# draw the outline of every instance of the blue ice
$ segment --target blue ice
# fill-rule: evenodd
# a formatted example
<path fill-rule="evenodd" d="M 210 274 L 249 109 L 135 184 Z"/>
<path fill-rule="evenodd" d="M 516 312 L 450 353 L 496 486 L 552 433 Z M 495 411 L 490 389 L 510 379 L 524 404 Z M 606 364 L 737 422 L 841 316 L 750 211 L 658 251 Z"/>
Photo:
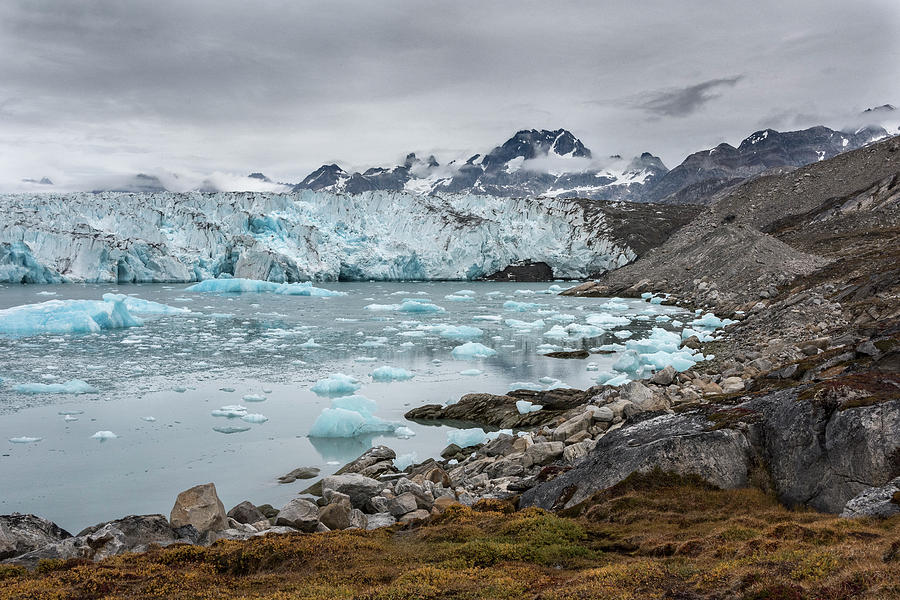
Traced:
<path fill-rule="evenodd" d="M 391 366 L 382 366 L 373 370 L 371 374 L 372 379 L 379 382 L 402 381 L 408 380 L 413 378 L 414 374 L 405 369 Z"/>
<path fill-rule="evenodd" d="M 32 395 L 37 394 L 96 394 L 100 391 L 95 387 L 82 380 L 74 379 L 63 383 L 54 383 L 50 384 L 36 383 L 19 384 L 14 387 L 15 391 L 19 393 Z"/>
<path fill-rule="evenodd" d="M 496 355 L 497 351 L 477 342 L 468 342 L 454 348 L 451 352 L 452 358 L 466 360 L 486 358 Z"/>
<path fill-rule="evenodd" d="M 87 300 L 51 300 L 42 303 L 23 305 L 0 310 L 0 333 L 15 336 L 30 336 L 46 334 L 95 333 L 107 329 L 134 327 L 142 325 L 143 321 L 130 313 L 124 302 L 118 301 L 111 302 Z"/>

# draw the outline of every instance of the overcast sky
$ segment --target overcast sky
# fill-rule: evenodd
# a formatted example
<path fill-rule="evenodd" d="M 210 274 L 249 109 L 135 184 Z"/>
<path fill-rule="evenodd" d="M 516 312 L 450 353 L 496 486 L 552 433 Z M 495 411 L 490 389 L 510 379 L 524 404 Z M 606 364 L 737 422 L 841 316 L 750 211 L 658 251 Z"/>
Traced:
<path fill-rule="evenodd" d="M 435 153 L 440 160 L 486 151 L 522 128 L 568 128 L 599 156 L 652 151 L 673 168 L 690 152 L 726 141 L 735 144 L 757 128 L 794 129 L 820 123 L 839 128 L 868 106 L 900 102 L 900 3 L 896 0 L 809 0 L 672 2 L 668 0 L 605 2 L 431 1 L 164 0 L 3 0 L 0 4 L 0 190 L 16 189 L 21 179 L 48 176 L 61 186 L 88 186 L 109 177 L 138 172 L 174 172 L 194 176 L 262 171 L 274 179 L 295 182 L 323 163 L 337 162 L 346 168 L 394 164 L 408 152 Z"/>

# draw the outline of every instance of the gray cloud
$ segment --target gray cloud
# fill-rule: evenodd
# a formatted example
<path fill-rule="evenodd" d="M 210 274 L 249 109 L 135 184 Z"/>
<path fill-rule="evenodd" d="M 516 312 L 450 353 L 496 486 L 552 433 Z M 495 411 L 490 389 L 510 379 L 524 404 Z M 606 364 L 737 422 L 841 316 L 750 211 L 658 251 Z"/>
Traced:
<path fill-rule="evenodd" d="M 685 117 L 696 112 L 707 103 L 721 95 L 713 91 L 718 88 L 733 87 L 743 76 L 733 76 L 735 77 L 713 79 L 689 86 L 652 92 L 645 95 L 645 99 L 636 104 L 638 108 L 655 115 L 675 117 Z"/>
<path fill-rule="evenodd" d="M 900 103 L 900 42 L 894 33 L 900 25 L 900 5 L 894 0 L 806 0 L 692 5 L 656 0 L 635 4 L 574 0 L 562 4 L 525 0 L 429 3 L 396 0 L 290 1 L 190 0 L 6 0 L 0 3 L 0 191 L 14 189 L 21 179 L 47 176 L 63 186 L 103 177 L 140 172 L 245 173 L 261 170 L 277 181 L 297 181 L 328 159 L 349 167 L 393 163 L 409 152 L 436 153 L 442 162 L 491 149 L 520 128 L 569 128 L 599 156 L 651 151 L 676 165 L 688 152 L 723 141 L 737 142 L 770 115 L 845 115 L 887 102 Z M 722 79 L 737 73 L 744 78 L 730 90 Z M 632 99 L 630 107 L 615 101 L 591 103 L 595 98 Z M 647 89 L 668 92 L 648 97 Z"/>

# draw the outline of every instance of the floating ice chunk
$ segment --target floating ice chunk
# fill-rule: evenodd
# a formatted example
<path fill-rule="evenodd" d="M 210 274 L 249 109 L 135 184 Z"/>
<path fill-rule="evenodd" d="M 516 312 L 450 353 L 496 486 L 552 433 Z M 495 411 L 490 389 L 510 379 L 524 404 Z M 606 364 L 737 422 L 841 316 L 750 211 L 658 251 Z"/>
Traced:
<path fill-rule="evenodd" d="M 250 423 L 259 424 L 263 423 L 269 420 L 266 416 L 256 413 L 250 413 L 239 418 L 244 421 Z"/>
<path fill-rule="evenodd" d="M 541 410 L 544 406 L 534 404 L 529 401 L 525 400 L 520 400 L 516 402 L 516 407 L 519 414 L 526 414 L 537 411 Z"/>
<path fill-rule="evenodd" d="M 342 408 L 325 408 L 314 423 L 309 433 L 309 437 L 340 438 L 351 438 L 366 434 L 383 433 L 392 433 L 398 428 L 397 424 L 391 423 L 367 413 L 362 413 Z"/>
<path fill-rule="evenodd" d="M 613 332 L 614 336 L 619 339 L 627 339 L 633 336 L 633 332 L 629 330 L 618 330 Z"/>
<path fill-rule="evenodd" d="M 623 316 L 618 316 L 605 312 L 601 313 L 594 313 L 588 314 L 585 318 L 588 324 L 594 325 L 602 328 L 609 329 L 616 327 L 626 326 L 631 322 L 630 318 Z"/>
<path fill-rule="evenodd" d="M 568 332 L 562 326 L 558 325 L 554 325 L 551 329 L 544 333 L 544 337 L 556 339 L 563 339 L 569 337 Z"/>
<path fill-rule="evenodd" d="M 147 314 L 184 314 L 192 312 L 188 309 L 183 307 L 175 307 L 160 303 L 121 294 L 105 293 L 102 297 L 105 302 L 123 302 L 127 309 L 132 313 Z"/>
<path fill-rule="evenodd" d="M 573 387 L 566 383 L 559 380 L 556 380 L 548 386 L 547 390 L 562 389 L 573 389 Z"/>
<path fill-rule="evenodd" d="M 231 393 L 235 391 L 235 388 L 231 387 L 223 387 L 219 388 L 219 390 L 224 392 Z"/>
<path fill-rule="evenodd" d="M 36 293 L 38 294 L 36 295 L 47 296 L 53 296 L 57 295 L 57 292 L 51 291 L 41 291 Z"/>
<path fill-rule="evenodd" d="M 396 469 L 400 471 L 404 470 L 408 467 L 418 462 L 418 456 L 416 452 L 412 452 L 410 453 L 401 455 L 393 459 L 393 464 Z"/>
<path fill-rule="evenodd" d="M 96 333 L 103 330 L 141 326 L 143 321 L 129 312 L 124 302 L 113 302 L 86 300 L 51 300 L 42 303 L 23 305 L 0 310 L 0 335 L 21 336 L 19 337 L 49 334 Z"/>
<path fill-rule="evenodd" d="M 623 311 L 628 310 L 629 306 L 624 302 L 618 301 L 620 299 L 611 299 L 611 300 L 599 306 L 608 310 L 615 311 Z"/>
<path fill-rule="evenodd" d="M 556 352 L 563 351 L 563 348 L 561 346 L 552 344 L 541 344 L 535 349 L 536 353 L 541 354 L 547 354 L 552 352 Z"/>
<path fill-rule="evenodd" d="M 117 435 L 111 431 L 106 430 L 102 430 L 94 433 L 90 438 L 92 439 L 96 439 L 102 442 L 109 440 L 118 438 L 118 435 Z"/>
<path fill-rule="evenodd" d="M 453 293 L 456 295 L 465 296 L 472 296 L 476 295 L 476 291 L 469 289 L 462 289 L 464 290 L 459 290 Z"/>
<path fill-rule="evenodd" d="M 54 383 L 50 384 L 36 383 L 19 384 L 14 387 L 15 391 L 19 393 L 32 395 L 37 394 L 95 394 L 100 392 L 97 388 L 81 380 L 75 379 L 62 383 Z"/>
<path fill-rule="evenodd" d="M 205 315 L 210 318 L 217 319 L 224 319 L 233 318 L 235 315 L 232 313 L 210 313 Z"/>
<path fill-rule="evenodd" d="M 314 338 L 309 338 L 306 342 L 297 346 L 300 348 L 309 349 L 313 349 L 322 348 L 322 345 L 315 342 Z"/>
<path fill-rule="evenodd" d="M 681 372 L 689 369 L 695 365 L 697 361 L 702 356 L 695 356 L 686 351 L 672 352 L 659 351 L 654 353 L 641 354 L 640 357 L 643 363 L 654 367 L 659 370 L 671 365 L 675 370 Z"/>
<path fill-rule="evenodd" d="M 487 358 L 497 354 L 496 350 L 490 348 L 478 342 L 468 342 L 454 348 L 451 352 L 452 358 L 465 360 Z"/>
<path fill-rule="evenodd" d="M 444 308 L 424 300 L 404 299 L 397 309 L 399 312 L 410 313 L 441 313 L 446 312 Z"/>
<path fill-rule="evenodd" d="M 480 428 L 471 428 L 467 429 L 456 429 L 448 431 L 447 436 L 448 442 L 457 445 L 462 448 L 473 446 L 483 443 L 487 438 L 486 432 Z"/>
<path fill-rule="evenodd" d="M 514 291 L 514 295 L 533 295 L 536 293 L 534 290 L 528 289 L 518 289 Z"/>
<path fill-rule="evenodd" d="M 242 278 L 225 278 L 221 279 L 208 279 L 188 287 L 184 291 L 197 292 L 228 293 L 241 293 L 248 292 L 252 293 L 273 292 L 278 289 L 281 284 L 266 281 Z"/>
<path fill-rule="evenodd" d="M 569 337 L 579 339 L 586 338 L 590 338 L 602 336 L 605 332 L 603 328 L 593 325 L 584 325 L 576 323 L 571 323 L 564 328 Z"/>
<path fill-rule="evenodd" d="M 43 437 L 36 437 L 23 436 L 19 437 L 11 438 L 8 441 L 11 443 L 19 444 L 23 444 L 34 443 L 42 441 Z"/>
<path fill-rule="evenodd" d="M 226 426 L 217 426 L 212 428 L 215 432 L 226 434 L 231 434 L 244 432 L 248 431 L 252 428 L 247 425 L 230 425 Z"/>
<path fill-rule="evenodd" d="M 472 321 L 496 322 L 501 322 L 503 318 L 499 315 L 476 315 L 472 317 Z"/>
<path fill-rule="evenodd" d="M 574 314 L 560 313 L 556 313 L 543 318 L 547 319 L 546 320 L 559 322 L 564 323 L 570 323 L 574 322 L 576 318 Z"/>
<path fill-rule="evenodd" d="M 405 426 L 398 426 L 393 432 L 394 436 L 401 439 L 406 439 L 416 436 L 415 432 L 411 429 Z"/>
<path fill-rule="evenodd" d="M 68 422 L 77 421 L 78 419 L 77 417 L 70 415 L 65 415 L 64 417 L 64 421 Z"/>
<path fill-rule="evenodd" d="M 236 418 L 245 416 L 247 413 L 247 408 L 240 405 L 228 405 L 212 411 L 211 415 L 215 417 Z"/>
<path fill-rule="evenodd" d="M 477 327 L 462 325 L 457 326 L 453 325 L 442 324 L 431 326 L 423 326 L 422 330 L 429 332 L 436 332 L 441 337 L 449 339 L 469 339 L 483 336 L 483 330 Z"/>
<path fill-rule="evenodd" d="M 364 310 L 367 310 L 377 312 L 384 312 L 395 311 L 399 309 L 400 305 L 398 304 L 369 304 L 364 307 Z"/>
<path fill-rule="evenodd" d="M 351 395 L 336 398 L 331 401 L 332 408 L 340 408 L 364 414 L 373 414 L 377 409 L 377 402 L 361 395 Z"/>
<path fill-rule="evenodd" d="M 84 411 L 82 410 L 65 410 L 63 411 L 58 411 L 58 415 L 68 416 L 75 415 L 79 415 L 84 413 Z"/>
<path fill-rule="evenodd" d="M 508 391 L 525 390 L 540 391 L 544 390 L 544 385 L 539 383 L 519 381 L 510 383 L 507 387 Z"/>
<path fill-rule="evenodd" d="M 500 291 L 490 291 L 492 292 L 488 292 L 484 295 L 489 296 L 499 296 L 504 294 L 504 292 Z"/>
<path fill-rule="evenodd" d="M 477 376 L 482 375 L 483 371 L 479 369 L 468 369 L 466 370 L 460 371 L 459 375 L 468 376 Z"/>
<path fill-rule="evenodd" d="M 617 387 L 629 382 L 631 380 L 628 375 L 622 374 L 617 376 L 606 381 L 605 384 L 606 385 Z"/>
<path fill-rule="evenodd" d="M 517 312 L 528 312 L 547 307 L 549 305 L 536 303 L 513 301 L 512 300 L 504 302 L 503 307 L 506 310 Z"/>
<path fill-rule="evenodd" d="M 145 416 L 140 418 L 143 419 L 141 420 L 148 422 L 155 422 L 156 420 L 156 418 L 152 416 Z"/>
<path fill-rule="evenodd" d="M 486 435 L 487 440 L 491 441 L 497 439 L 501 435 L 508 435 L 512 437 L 513 433 L 512 429 L 500 429 L 500 430 L 489 432 Z"/>
<path fill-rule="evenodd" d="M 376 362 L 377 358 L 373 357 L 361 356 L 354 359 L 355 362 L 365 363 Z"/>
<path fill-rule="evenodd" d="M 650 303 L 656 305 L 661 305 L 665 298 L 660 296 L 655 296 L 650 299 Z"/>
<path fill-rule="evenodd" d="M 642 370 L 642 362 L 640 356 L 636 350 L 627 350 L 621 354 L 613 366 L 613 369 L 620 372 L 638 375 Z"/>
<path fill-rule="evenodd" d="M 398 336 L 407 337 L 418 338 L 422 338 L 427 335 L 426 331 L 420 330 L 414 330 L 410 331 L 403 331 L 397 334 Z"/>
<path fill-rule="evenodd" d="M 312 286 L 312 282 L 302 282 L 300 283 L 284 283 L 278 286 L 273 292 L 281 295 L 300 296 L 327 297 L 348 296 L 347 292 L 338 291 L 325 289 Z"/>
<path fill-rule="evenodd" d="M 640 295 L 640 297 L 643 299 L 647 300 L 654 296 L 652 292 L 645 292 Z"/>
<path fill-rule="evenodd" d="M 670 316 L 664 315 L 660 315 L 655 317 L 655 321 L 658 322 L 667 322 L 671 320 Z"/>
<path fill-rule="evenodd" d="M 607 371 L 599 371 L 594 379 L 597 384 L 602 385 L 606 384 L 609 381 L 619 376 L 619 374 L 614 373 Z"/>
<path fill-rule="evenodd" d="M 262 402 L 266 400 L 265 396 L 257 394 L 247 394 L 242 397 L 242 400 L 246 402 Z"/>
<path fill-rule="evenodd" d="M 678 334 L 655 326 L 648 337 L 635 340 L 633 339 L 626 342 L 626 348 L 642 353 L 650 353 L 662 350 L 668 352 L 674 352 L 678 350 L 680 346 L 681 339 Z"/>
<path fill-rule="evenodd" d="M 595 363 L 588 363 L 585 368 L 586 371 L 598 371 L 599 369 L 598 365 Z"/>
<path fill-rule="evenodd" d="M 721 319 L 712 313 L 707 313 L 700 317 L 690 322 L 691 325 L 700 327 L 717 329 L 736 322 L 736 321 L 729 319 Z"/>
<path fill-rule="evenodd" d="M 397 381 L 405 381 L 413 378 L 414 374 L 405 369 L 391 366 L 383 366 L 375 369 L 370 375 L 374 381 L 384 382 Z"/>
<path fill-rule="evenodd" d="M 367 348 L 377 348 L 386 346 L 387 338 L 385 337 L 379 337 L 374 339 L 368 340 L 360 344 L 360 347 Z"/>
<path fill-rule="evenodd" d="M 547 385 L 551 384 L 560 380 L 557 379 L 552 377 L 546 376 L 539 378 L 539 380 L 538 381 L 546 385 Z"/>
<path fill-rule="evenodd" d="M 710 332 L 697 330 L 687 327 L 682 330 L 681 338 L 685 340 L 692 336 L 696 336 L 701 342 L 711 341 L 716 339 L 715 335 Z"/>
<path fill-rule="evenodd" d="M 360 389 L 361 384 L 356 378 L 340 373 L 335 373 L 324 379 L 320 379 L 312 386 L 311 390 L 318 395 L 323 396 L 335 396 L 348 395 Z"/>
<path fill-rule="evenodd" d="M 473 297 L 465 295 L 450 294 L 444 296 L 445 301 L 458 302 L 467 302 L 474 301 Z"/>
<path fill-rule="evenodd" d="M 529 330 L 541 328 L 545 326 L 544 320 L 540 319 L 530 322 L 514 319 L 507 319 L 503 322 L 511 328 L 521 330 Z"/>

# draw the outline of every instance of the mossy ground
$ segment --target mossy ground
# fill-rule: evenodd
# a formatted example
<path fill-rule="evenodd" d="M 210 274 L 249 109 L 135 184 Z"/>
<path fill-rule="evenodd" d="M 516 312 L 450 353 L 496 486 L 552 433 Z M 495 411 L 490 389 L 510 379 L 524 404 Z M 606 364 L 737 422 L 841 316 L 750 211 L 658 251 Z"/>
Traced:
<path fill-rule="evenodd" d="M 83 561 L 47 562 L 34 572 L 0 566 L 0 599 L 194 598 L 362 599 L 493 598 L 587 599 L 706 598 L 785 599 L 900 598 L 900 516 L 886 521 L 846 520 L 806 510 L 791 511 L 756 489 L 717 491 L 699 481 L 657 473 L 631 478 L 560 516 L 534 509 L 513 512 L 503 503 L 486 503 L 476 509 L 454 508 L 424 524 L 373 531 L 291 535 L 241 542 L 220 542 L 208 548 L 181 546 L 118 557 L 95 564 Z"/>

